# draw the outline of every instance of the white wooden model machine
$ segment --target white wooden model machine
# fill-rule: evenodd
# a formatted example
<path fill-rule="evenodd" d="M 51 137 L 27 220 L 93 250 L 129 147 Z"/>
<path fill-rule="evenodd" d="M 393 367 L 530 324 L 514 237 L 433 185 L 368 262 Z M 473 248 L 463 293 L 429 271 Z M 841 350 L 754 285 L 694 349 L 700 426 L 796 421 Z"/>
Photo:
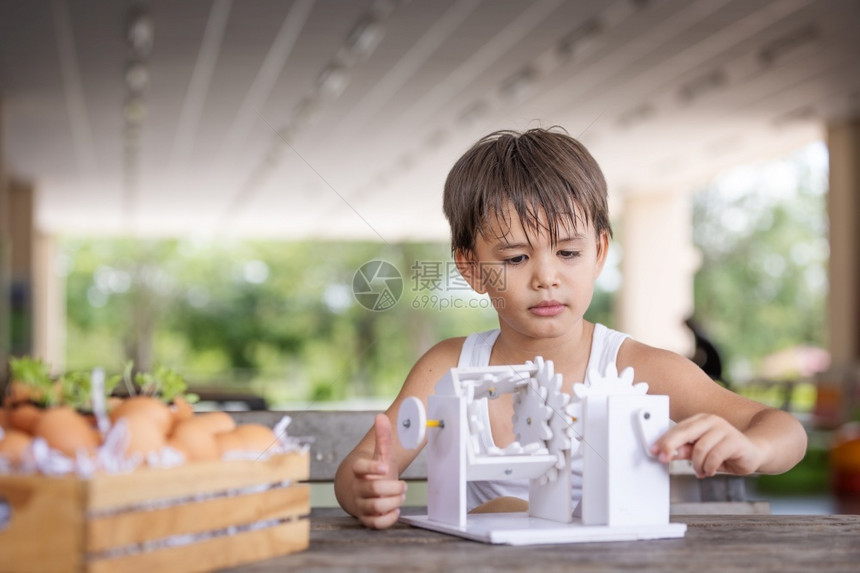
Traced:
<path fill-rule="evenodd" d="M 589 382 L 574 384 L 572 397 L 561 391 L 562 376 L 553 372 L 553 363 L 539 357 L 522 365 L 451 369 L 436 385 L 435 394 L 428 397 L 427 412 L 419 398 L 405 400 L 398 413 L 398 435 L 403 446 L 414 450 L 427 436 L 428 494 L 428 515 L 403 516 L 400 520 L 412 525 L 489 543 L 518 545 L 669 538 L 684 537 L 686 524 L 669 522 L 669 469 L 650 454 L 649 448 L 669 427 L 669 396 L 647 395 L 647 383 L 633 384 L 633 371 L 628 367 L 619 376 L 611 366 L 606 373 L 589 372 Z M 468 481 L 529 479 L 528 512 L 467 514 L 466 491 Z M 504 449 L 494 445 L 486 402 L 506 393 L 514 393 L 515 412 L 513 419 L 516 441 Z M 571 461 L 582 467 L 582 497 L 576 506 L 572 486 Z"/>

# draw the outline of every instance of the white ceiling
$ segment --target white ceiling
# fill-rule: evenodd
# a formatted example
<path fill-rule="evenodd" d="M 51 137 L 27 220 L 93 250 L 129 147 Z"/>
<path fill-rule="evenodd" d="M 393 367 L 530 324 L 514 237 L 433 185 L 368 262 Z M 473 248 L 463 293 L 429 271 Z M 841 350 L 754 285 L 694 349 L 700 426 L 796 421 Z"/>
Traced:
<path fill-rule="evenodd" d="M 825 122 L 860 115 L 860 2 L 853 0 L 532 0 L 215 0 L 153 1 L 146 4 L 155 30 L 151 51 L 142 61 L 150 80 L 141 97 L 146 111 L 138 140 L 124 133 L 124 102 L 130 97 L 124 74 L 131 58 L 126 31 L 130 4 L 109 0 L 1 0 L 0 5 L 0 104 L 6 172 L 36 184 L 39 228 L 60 233 L 206 234 L 281 237 L 342 237 L 375 239 L 448 238 L 441 210 L 441 187 L 450 165 L 477 137 L 496 129 L 559 124 L 588 144 L 607 174 L 614 207 L 625 194 L 695 185 L 725 165 L 784 152 L 821 136 Z"/>

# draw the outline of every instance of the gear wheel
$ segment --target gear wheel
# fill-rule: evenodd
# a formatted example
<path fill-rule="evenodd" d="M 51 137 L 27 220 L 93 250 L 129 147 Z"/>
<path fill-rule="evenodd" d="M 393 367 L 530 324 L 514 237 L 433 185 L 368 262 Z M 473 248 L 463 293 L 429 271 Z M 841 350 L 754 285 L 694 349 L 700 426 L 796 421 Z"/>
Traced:
<path fill-rule="evenodd" d="M 573 391 L 576 396 L 582 399 L 587 396 L 632 395 L 641 395 L 647 393 L 648 383 L 642 382 L 633 384 L 634 372 L 631 367 L 626 368 L 619 374 L 614 364 L 609 364 L 603 374 L 595 369 L 589 370 L 585 383 L 579 384 L 574 384 Z"/>
<path fill-rule="evenodd" d="M 561 374 L 553 374 L 553 363 L 549 362 L 539 369 L 537 377 L 538 383 L 547 390 L 547 406 L 551 411 L 549 425 L 552 436 L 547 442 L 548 452 L 557 456 L 557 463 L 540 478 L 540 483 L 544 484 L 555 480 L 561 471 L 569 471 L 567 454 L 570 450 L 574 436 L 573 427 L 565 415 L 567 406 L 571 396 L 561 391 L 562 379 Z"/>
<path fill-rule="evenodd" d="M 574 395 L 564 411 L 568 420 L 570 420 L 569 429 L 573 441 L 577 443 L 576 448 L 571 447 L 571 458 L 579 458 L 583 456 L 583 449 L 584 445 L 583 438 L 584 427 L 583 420 L 583 404 L 582 399 Z"/>
<path fill-rule="evenodd" d="M 550 439 L 552 435 L 548 422 L 552 412 L 546 405 L 547 389 L 535 384 L 530 380 L 529 384 L 517 393 L 515 400 L 515 412 L 512 419 L 514 431 L 516 435 L 516 441 L 523 445 L 540 442 L 541 447 L 545 445 L 546 440 Z"/>
<path fill-rule="evenodd" d="M 529 379 L 528 384 L 517 396 L 515 401 L 514 428 L 519 442 L 525 445 L 536 444 L 547 452 L 556 456 L 558 461 L 539 479 L 542 484 L 555 480 L 561 471 L 567 471 L 567 454 L 570 450 L 574 434 L 571 425 L 565 415 L 565 409 L 571 397 L 561 391 L 562 375 L 554 373 L 553 363 L 537 356 L 535 361 L 527 363 L 535 368 L 535 374 Z"/>
<path fill-rule="evenodd" d="M 639 395 L 647 393 L 648 384 L 643 382 L 633 384 L 634 372 L 630 367 L 626 368 L 619 374 L 614 364 L 609 364 L 603 374 L 595 369 L 589 370 L 585 383 L 577 383 L 573 385 L 573 398 L 564 411 L 572 422 L 571 429 L 575 439 L 579 444 L 572 457 L 583 457 L 585 443 L 583 439 L 584 428 L 583 419 L 583 404 L 586 397 L 591 396 L 630 395 Z"/>

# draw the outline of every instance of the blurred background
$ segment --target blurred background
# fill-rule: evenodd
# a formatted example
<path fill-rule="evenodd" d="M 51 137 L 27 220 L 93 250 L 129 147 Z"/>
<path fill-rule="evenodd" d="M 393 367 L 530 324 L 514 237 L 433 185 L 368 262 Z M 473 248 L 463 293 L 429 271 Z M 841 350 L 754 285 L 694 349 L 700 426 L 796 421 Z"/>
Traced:
<path fill-rule="evenodd" d="M 114 2 L 106 0 L 3 0 L 0 5 L 0 360 L 27 355 L 44 358 L 56 373 L 98 367 L 117 373 L 129 359 L 142 371 L 164 364 L 179 370 L 210 407 L 243 409 L 382 408 L 392 399 L 415 359 L 440 339 L 496 326 L 489 301 L 472 293 L 453 268 L 441 205 L 441 188 L 450 165 L 479 137 L 497 129 L 561 126 L 588 146 L 608 176 L 614 239 L 588 318 L 688 356 L 728 388 L 798 415 L 811 434 L 808 458 L 786 475 L 755 480 L 763 495 L 800 498 L 793 511 L 848 511 L 845 501 L 860 490 L 860 184 L 860 2 L 852 0 L 292 0 Z"/>

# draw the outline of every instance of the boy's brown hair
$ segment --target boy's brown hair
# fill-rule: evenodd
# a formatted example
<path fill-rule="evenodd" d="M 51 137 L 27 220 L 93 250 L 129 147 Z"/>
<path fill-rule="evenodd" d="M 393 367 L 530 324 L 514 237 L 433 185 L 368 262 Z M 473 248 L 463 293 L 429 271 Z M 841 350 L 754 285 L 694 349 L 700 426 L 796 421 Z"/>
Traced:
<path fill-rule="evenodd" d="M 526 232 L 546 231 L 554 244 L 559 238 L 560 227 L 575 230 L 582 224 L 593 223 L 598 239 L 602 232 L 612 235 L 609 219 L 606 182 L 600 167 L 583 145 L 560 128 L 535 128 L 521 133 L 507 130 L 491 133 L 477 142 L 455 163 L 448 176 L 444 188 L 443 209 L 451 228 L 453 252 L 468 252 L 474 248 L 477 237 L 486 232 L 494 221 L 506 228 L 511 223 L 506 211 L 508 204 L 515 210 Z M 585 221 L 577 220 L 576 207 Z"/>

